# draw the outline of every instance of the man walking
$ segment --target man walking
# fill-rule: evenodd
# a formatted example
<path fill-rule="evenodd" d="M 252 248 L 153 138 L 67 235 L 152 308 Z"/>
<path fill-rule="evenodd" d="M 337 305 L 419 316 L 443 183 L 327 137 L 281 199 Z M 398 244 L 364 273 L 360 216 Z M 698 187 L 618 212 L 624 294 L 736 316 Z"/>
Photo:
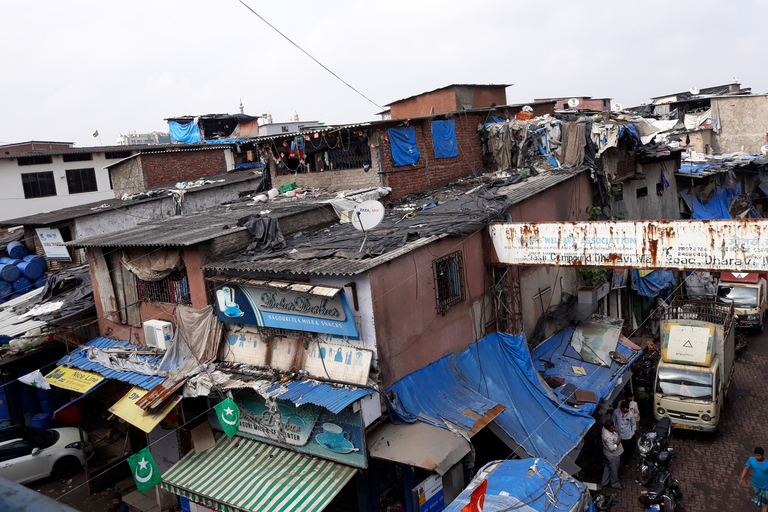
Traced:
<path fill-rule="evenodd" d="M 601 432 L 603 448 L 603 454 L 609 462 L 604 468 L 601 484 L 605 487 L 610 484 L 614 489 L 621 489 L 618 474 L 620 459 L 624 449 L 621 442 L 622 441 L 615 426 L 613 421 L 609 419 L 605 423 Z"/>
<path fill-rule="evenodd" d="M 625 467 L 628 467 L 630 462 L 634 455 L 635 446 L 634 437 L 636 429 L 636 423 L 634 415 L 630 410 L 629 402 L 622 401 L 618 409 L 613 412 L 613 421 L 618 431 L 623 449 L 622 459 Z"/>
<path fill-rule="evenodd" d="M 764 456 L 764 449 L 761 447 L 755 447 L 753 457 L 749 458 L 743 470 L 739 480 L 739 485 L 743 485 L 747 473 L 750 468 L 752 469 L 752 483 L 754 494 L 752 501 L 756 504 L 761 507 L 761 512 L 768 512 L 768 463 Z"/>

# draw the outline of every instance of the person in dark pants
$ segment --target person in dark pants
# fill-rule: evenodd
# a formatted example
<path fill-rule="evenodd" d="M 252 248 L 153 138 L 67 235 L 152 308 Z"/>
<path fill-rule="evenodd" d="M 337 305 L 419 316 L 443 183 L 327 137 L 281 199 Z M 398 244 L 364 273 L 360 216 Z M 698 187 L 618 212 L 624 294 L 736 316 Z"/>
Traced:
<path fill-rule="evenodd" d="M 627 468 L 634 455 L 635 447 L 634 437 L 636 429 L 635 417 L 630 410 L 629 403 L 622 401 L 618 409 L 613 412 L 613 421 L 618 431 L 623 448 L 622 461 L 624 466 Z"/>
<path fill-rule="evenodd" d="M 113 494 L 113 501 L 112 499 L 113 507 L 110 509 L 116 512 L 130 512 L 128 504 L 122 500 L 122 495 L 119 491 Z"/>

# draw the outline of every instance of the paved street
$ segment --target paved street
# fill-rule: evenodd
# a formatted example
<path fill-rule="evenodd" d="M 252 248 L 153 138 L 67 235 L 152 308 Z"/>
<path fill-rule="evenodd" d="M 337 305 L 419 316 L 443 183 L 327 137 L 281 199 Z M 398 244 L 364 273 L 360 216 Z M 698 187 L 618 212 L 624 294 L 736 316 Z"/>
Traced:
<path fill-rule="evenodd" d="M 739 489 L 738 478 L 746 461 L 755 446 L 762 446 L 768 449 L 768 390 L 765 385 L 765 379 L 768 374 L 768 331 L 762 335 L 749 337 L 749 347 L 737 360 L 734 377 L 726 406 L 725 421 L 719 433 L 714 436 L 684 432 L 674 431 L 672 442 L 676 456 L 671 465 L 672 473 L 679 481 L 684 494 L 681 510 L 688 512 L 739 512 L 759 509 L 751 503 L 751 484 Z M 618 492 L 621 502 L 612 508 L 613 512 L 638 512 L 637 498 L 644 488 L 638 483 L 637 459 L 632 467 L 621 474 L 622 490 Z"/>

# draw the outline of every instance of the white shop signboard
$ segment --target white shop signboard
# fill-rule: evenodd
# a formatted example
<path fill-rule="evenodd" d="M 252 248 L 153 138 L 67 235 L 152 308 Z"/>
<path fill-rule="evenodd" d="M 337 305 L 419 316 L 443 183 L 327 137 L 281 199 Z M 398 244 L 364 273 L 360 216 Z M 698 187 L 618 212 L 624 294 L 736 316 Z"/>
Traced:
<path fill-rule="evenodd" d="M 490 225 L 489 230 L 498 263 L 514 265 L 594 266 L 599 267 L 631 267 L 649 269 L 692 269 L 743 272 L 768 272 L 768 220 L 758 219 L 741 220 L 610 221 L 522 223 L 497 222 Z"/>
<path fill-rule="evenodd" d="M 58 228 L 36 228 L 36 232 L 46 255 L 51 261 L 72 262 L 70 255 L 66 246 L 64 246 L 64 241 Z"/>

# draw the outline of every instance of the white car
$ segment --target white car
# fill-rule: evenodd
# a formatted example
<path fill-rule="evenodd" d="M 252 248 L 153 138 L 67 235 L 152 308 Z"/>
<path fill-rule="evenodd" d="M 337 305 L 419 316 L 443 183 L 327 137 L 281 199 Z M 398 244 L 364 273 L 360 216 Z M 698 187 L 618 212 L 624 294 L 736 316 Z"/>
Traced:
<path fill-rule="evenodd" d="M 0 430 L 0 475 L 8 480 L 22 484 L 50 476 L 65 478 L 73 475 L 81 470 L 84 460 L 79 429 L 70 427 L 42 430 L 23 427 L 12 427 Z M 86 444 L 86 451 L 90 453 L 92 449 L 86 433 L 83 434 Z"/>

